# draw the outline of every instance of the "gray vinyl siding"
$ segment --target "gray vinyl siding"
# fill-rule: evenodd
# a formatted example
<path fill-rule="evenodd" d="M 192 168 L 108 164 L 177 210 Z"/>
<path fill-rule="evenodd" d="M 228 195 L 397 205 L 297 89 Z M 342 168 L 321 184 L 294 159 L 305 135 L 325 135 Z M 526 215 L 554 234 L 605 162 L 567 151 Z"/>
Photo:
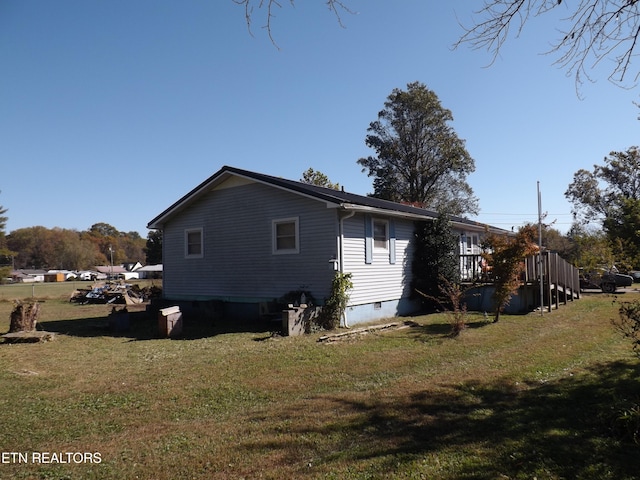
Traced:
<path fill-rule="evenodd" d="M 365 260 L 365 215 L 357 215 L 344 221 L 344 272 L 352 274 L 352 279 L 354 286 L 350 296 L 349 305 L 358 305 L 407 298 L 410 294 L 412 247 L 411 241 L 414 230 L 413 222 L 401 219 L 394 219 L 395 229 L 395 263 L 390 263 L 389 252 L 374 249 L 370 265 Z M 382 217 L 375 218 L 387 219 Z"/>
<path fill-rule="evenodd" d="M 316 299 L 322 300 L 329 294 L 331 282 L 334 273 L 329 260 L 337 255 L 337 210 L 327 207 L 325 203 L 262 184 L 251 184 L 213 190 L 164 225 L 163 249 L 164 275 L 164 294 L 167 298 L 188 299 L 268 300 L 278 298 L 291 290 L 309 290 Z M 299 229 L 299 254 L 274 254 L 272 248 L 272 221 L 292 217 L 297 217 Z M 184 231 L 192 228 L 203 228 L 204 250 L 202 258 L 184 258 Z"/>

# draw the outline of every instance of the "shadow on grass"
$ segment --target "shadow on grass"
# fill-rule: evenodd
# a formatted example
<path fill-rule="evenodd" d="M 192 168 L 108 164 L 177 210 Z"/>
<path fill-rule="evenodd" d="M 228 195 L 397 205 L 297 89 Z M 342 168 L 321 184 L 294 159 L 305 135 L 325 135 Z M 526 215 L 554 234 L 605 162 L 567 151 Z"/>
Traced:
<path fill-rule="evenodd" d="M 149 314 L 145 311 L 129 312 L 127 325 L 115 325 L 110 321 L 108 316 L 65 320 L 45 321 L 38 323 L 38 329 L 65 335 L 81 337 L 97 337 L 110 336 L 128 338 L 134 341 L 141 341 L 162 338 L 157 317 Z M 197 317 L 183 316 L 182 333 L 171 338 L 175 340 L 191 340 L 231 333 L 270 333 L 275 326 L 266 321 L 232 321 L 218 320 L 214 322 L 210 320 Z"/>
<path fill-rule="evenodd" d="M 615 362 L 598 366 L 579 376 L 570 376 L 543 384 L 517 385 L 505 381 L 448 385 L 410 394 L 403 397 L 369 397 L 364 400 L 345 398 L 314 398 L 308 408 L 326 410 L 325 421 L 308 422 L 292 413 L 286 421 L 293 426 L 292 438 L 331 438 L 331 442 L 322 444 L 324 455 L 316 451 L 302 452 L 328 468 L 345 468 L 346 461 L 356 469 L 374 464 L 376 473 L 388 476 L 420 473 L 424 461 L 435 458 L 452 470 L 439 472 L 436 478 L 470 478 L 482 480 L 501 478 L 566 478 L 628 480 L 638 478 L 638 458 L 640 446 L 616 438 L 612 427 L 617 411 L 623 403 L 640 399 L 640 369 L 637 363 Z M 304 450 L 304 445 L 293 446 L 284 442 L 265 445 L 246 443 L 246 449 Z"/>
<path fill-rule="evenodd" d="M 422 325 L 416 324 L 412 326 L 411 333 L 412 336 L 420 338 L 426 341 L 431 339 L 434 337 L 452 337 L 453 327 L 451 323 L 433 323 Z M 491 325 L 491 322 L 480 320 L 478 321 L 468 322 L 465 324 L 465 328 L 474 329 Z"/>

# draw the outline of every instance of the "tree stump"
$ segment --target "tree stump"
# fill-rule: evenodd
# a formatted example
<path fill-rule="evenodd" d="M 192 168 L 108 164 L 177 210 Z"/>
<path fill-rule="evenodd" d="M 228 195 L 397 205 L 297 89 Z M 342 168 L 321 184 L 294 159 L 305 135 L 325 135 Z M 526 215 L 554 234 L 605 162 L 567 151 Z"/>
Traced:
<path fill-rule="evenodd" d="M 24 303 L 20 301 L 14 301 L 14 308 L 10 316 L 10 326 L 9 333 L 22 332 L 28 332 L 35 331 L 38 316 L 40 312 L 40 304 L 37 302 L 30 302 Z"/>

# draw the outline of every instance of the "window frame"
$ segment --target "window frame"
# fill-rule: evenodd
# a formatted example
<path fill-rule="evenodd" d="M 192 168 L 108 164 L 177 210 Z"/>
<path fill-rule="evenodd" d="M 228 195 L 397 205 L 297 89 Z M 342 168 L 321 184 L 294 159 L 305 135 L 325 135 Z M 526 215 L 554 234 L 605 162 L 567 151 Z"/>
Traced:
<path fill-rule="evenodd" d="M 281 218 L 272 220 L 272 254 L 276 255 L 299 254 L 300 252 L 299 216 L 293 217 Z M 278 248 L 278 228 L 279 225 L 284 225 L 287 224 L 294 224 L 294 240 L 295 246 L 292 248 Z"/>
<path fill-rule="evenodd" d="M 385 219 L 373 218 L 372 221 L 372 243 L 374 251 L 381 251 L 388 252 L 390 248 L 389 241 L 390 237 L 389 226 L 389 221 Z M 384 246 L 377 244 L 381 242 L 380 237 L 376 237 L 376 224 L 380 224 L 384 225 L 384 231 L 385 237 L 384 242 Z"/>
<path fill-rule="evenodd" d="M 204 235 L 203 228 L 201 227 L 199 228 L 193 228 L 185 229 L 184 234 L 184 250 L 185 258 L 191 259 L 202 258 L 204 257 Z M 200 249 L 200 253 L 190 253 L 190 245 L 195 245 L 195 242 L 191 244 L 189 240 L 190 234 L 198 233 L 200 237 L 200 243 L 199 241 Z"/>

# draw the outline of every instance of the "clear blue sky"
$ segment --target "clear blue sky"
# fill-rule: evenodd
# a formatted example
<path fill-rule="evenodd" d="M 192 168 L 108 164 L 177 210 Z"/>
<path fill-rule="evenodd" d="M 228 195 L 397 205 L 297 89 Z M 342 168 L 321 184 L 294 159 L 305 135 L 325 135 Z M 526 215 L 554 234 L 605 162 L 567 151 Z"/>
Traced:
<path fill-rule="evenodd" d="M 590 169 L 613 150 L 624 150 L 638 143 L 638 92 L 619 88 L 606 80 L 606 71 L 596 72 L 597 82 L 585 84 L 578 99 L 574 80 L 554 64 L 555 57 L 542 55 L 558 34 L 552 22 L 533 18 L 521 37 L 508 43 L 495 63 L 487 68 L 492 56 L 483 51 L 452 47 L 462 32 L 458 21 L 468 22 L 481 1 L 344 0 L 357 14 L 342 14 L 343 29 L 321 0 L 298 0 L 293 8 L 284 0 L 272 23 L 276 49 L 262 28 L 264 12 L 256 10 L 252 35 L 247 31 L 243 9 L 229 0 L 2 0 L 0 8 L 0 203 L 8 211 L 7 231 L 38 225 L 83 230 L 98 222 L 107 222 L 121 231 L 138 231 L 145 238 L 147 222 L 225 164 L 296 180 L 311 166 L 354 193 L 370 194 L 373 183 L 355 161 L 372 153 L 364 143 L 366 130 L 393 89 L 417 80 L 427 85 L 453 113 L 453 127 L 476 162 L 476 171 L 467 179 L 480 201 L 481 215 L 475 219 L 505 228 L 537 220 L 536 182 L 540 180 L 543 209 L 563 232 L 571 225 L 570 206 L 563 196 L 577 169 Z"/>

